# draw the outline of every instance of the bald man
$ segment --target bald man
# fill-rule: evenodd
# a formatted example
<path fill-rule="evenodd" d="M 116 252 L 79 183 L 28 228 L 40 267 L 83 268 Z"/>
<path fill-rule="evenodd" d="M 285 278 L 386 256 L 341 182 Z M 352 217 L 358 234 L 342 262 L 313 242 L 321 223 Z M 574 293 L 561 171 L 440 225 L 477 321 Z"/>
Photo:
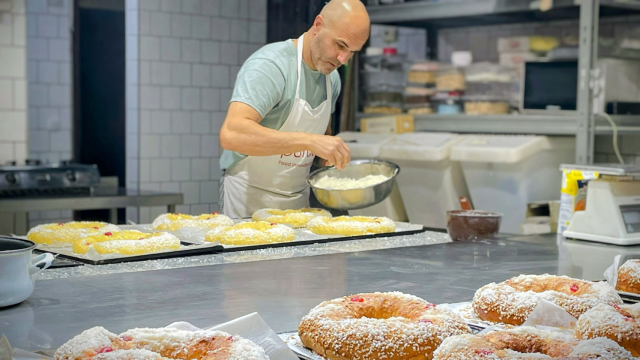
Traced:
<path fill-rule="evenodd" d="M 322 164 L 343 169 L 350 160 L 350 149 L 340 138 L 330 136 L 330 120 L 341 85 L 336 69 L 347 62 L 365 43 L 369 35 L 369 18 L 365 8 L 359 0 L 332 0 L 322 10 L 309 30 L 296 39 L 266 45 L 251 56 L 244 64 L 238 74 L 228 113 L 220 133 L 220 142 L 224 150 L 219 164 L 225 173 L 221 182 L 221 205 L 223 214 L 236 218 L 250 217 L 255 211 L 265 208 L 296 209 L 309 207 L 309 191 L 306 180 L 315 156 L 323 159 Z"/>

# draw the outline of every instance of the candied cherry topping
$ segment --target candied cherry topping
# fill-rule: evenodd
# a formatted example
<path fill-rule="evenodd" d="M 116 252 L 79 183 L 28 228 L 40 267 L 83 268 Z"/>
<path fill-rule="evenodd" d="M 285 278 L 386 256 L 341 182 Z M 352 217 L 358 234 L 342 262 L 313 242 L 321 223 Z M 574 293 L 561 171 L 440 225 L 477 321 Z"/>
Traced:
<path fill-rule="evenodd" d="M 138 239 L 141 240 L 145 239 L 146 238 L 142 237 L 140 238 Z"/>
<path fill-rule="evenodd" d="M 615 305 L 612 305 L 613 308 L 619 311 L 620 310 L 622 309 L 617 305 L 613 304 Z"/>
<path fill-rule="evenodd" d="M 352 297 L 350 300 L 353 302 L 364 302 L 364 299 L 361 297 Z"/>
<path fill-rule="evenodd" d="M 98 354 L 112 352 L 113 350 L 113 348 L 108 346 L 105 346 L 101 348 L 97 351 Z"/>
<path fill-rule="evenodd" d="M 113 235 L 112 232 L 107 232 L 103 234 L 106 236 L 112 236 Z"/>
<path fill-rule="evenodd" d="M 226 339 L 229 341 L 233 341 L 233 339 L 234 341 L 233 336 L 230 336 Z"/>
<path fill-rule="evenodd" d="M 57 224 L 60 226 L 63 226 L 65 224 L 61 222 Z"/>
<path fill-rule="evenodd" d="M 437 307 L 435 306 L 437 305 L 430 303 L 429 303 L 425 305 L 425 309 L 429 309 Z"/>
<path fill-rule="evenodd" d="M 127 335 L 123 335 L 122 337 L 121 335 L 121 339 L 125 341 L 132 341 L 133 339 L 132 337 Z"/>
<path fill-rule="evenodd" d="M 219 213 L 217 212 L 213 212 L 212 215 L 219 215 Z"/>
<path fill-rule="evenodd" d="M 485 355 L 489 355 L 493 354 L 493 351 L 488 349 L 480 349 L 475 351 L 477 352 L 475 353 Z"/>
<path fill-rule="evenodd" d="M 428 323 L 433 324 L 433 322 L 431 320 L 427 319 L 420 319 L 419 322 L 422 323 Z"/>
<path fill-rule="evenodd" d="M 270 223 L 271 227 L 272 226 L 278 225 L 275 223 Z"/>
<path fill-rule="evenodd" d="M 99 229 L 99 227 L 93 227 L 93 229 Z"/>
<path fill-rule="evenodd" d="M 578 285 L 574 284 L 572 284 L 570 288 L 571 291 L 573 292 L 577 292 L 579 288 Z"/>
<path fill-rule="evenodd" d="M 625 317 L 624 320 L 624 321 L 629 322 L 635 322 L 637 321 L 633 318 L 629 317 Z"/>

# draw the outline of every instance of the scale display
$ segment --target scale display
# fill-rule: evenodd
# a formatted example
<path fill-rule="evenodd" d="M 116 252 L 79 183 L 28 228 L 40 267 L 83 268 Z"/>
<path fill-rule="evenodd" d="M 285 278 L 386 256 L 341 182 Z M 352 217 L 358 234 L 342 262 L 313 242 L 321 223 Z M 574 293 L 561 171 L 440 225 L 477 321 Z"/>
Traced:
<path fill-rule="evenodd" d="M 640 205 L 621 205 L 620 209 L 625 226 L 626 232 L 629 234 L 636 233 L 640 233 Z"/>

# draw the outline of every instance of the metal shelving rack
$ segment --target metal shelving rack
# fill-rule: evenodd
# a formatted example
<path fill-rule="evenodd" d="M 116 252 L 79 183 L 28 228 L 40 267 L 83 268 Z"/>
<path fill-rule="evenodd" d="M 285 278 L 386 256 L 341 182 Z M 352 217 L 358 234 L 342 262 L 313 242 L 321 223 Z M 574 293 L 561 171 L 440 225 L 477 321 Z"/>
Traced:
<path fill-rule="evenodd" d="M 509 133 L 551 135 L 576 135 L 576 164 L 589 164 L 593 162 L 595 134 L 611 134 L 610 125 L 602 118 L 592 113 L 592 90 L 590 86 L 590 79 L 597 56 L 598 23 L 601 16 L 626 16 L 640 13 L 640 0 L 554 0 L 552 9 L 544 12 L 539 10 L 539 2 L 530 0 L 443 0 L 432 2 L 412 2 L 390 5 L 371 5 L 367 7 L 372 24 L 404 26 L 425 28 L 427 32 L 428 58 L 437 59 L 437 34 L 439 29 L 448 28 L 571 19 L 579 18 L 579 75 L 577 111 L 570 115 L 492 115 L 480 116 L 458 115 L 428 115 L 416 116 L 416 131 L 449 131 L 461 133 Z M 640 116 L 613 116 L 621 134 L 640 134 Z M 356 113 L 357 118 L 373 116 Z M 368 0 L 370 5 L 376 0 Z"/>

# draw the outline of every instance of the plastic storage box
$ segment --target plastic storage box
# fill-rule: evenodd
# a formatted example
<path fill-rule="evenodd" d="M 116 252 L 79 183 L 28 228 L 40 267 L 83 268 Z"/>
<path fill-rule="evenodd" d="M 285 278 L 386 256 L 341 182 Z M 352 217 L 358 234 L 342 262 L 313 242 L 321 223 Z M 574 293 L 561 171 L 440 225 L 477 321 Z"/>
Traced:
<path fill-rule="evenodd" d="M 384 143 L 380 150 L 380 157 L 398 164 L 401 170 L 396 179 L 403 199 L 405 208 L 410 222 L 421 224 L 430 228 L 446 228 L 446 210 L 460 210 L 459 196 L 469 196 L 460 165 L 450 160 L 450 150 L 461 139 L 458 135 L 447 133 L 421 133 L 413 133 L 401 134 Z"/>
<path fill-rule="evenodd" d="M 353 160 L 360 159 L 376 159 L 380 158 L 380 149 L 382 145 L 397 135 L 391 134 L 376 134 L 356 132 L 343 132 L 337 135 L 337 136 L 343 139 L 349 147 L 351 152 L 351 157 Z M 349 215 L 376 216 L 385 216 L 395 221 L 407 221 L 408 219 L 404 207 L 403 200 L 401 196 L 396 182 L 394 188 L 388 198 L 373 206 L 363 209 L 349 211 Z"/>
<path fill-rule="evenodd" d="M 501 232 L 515 234 L 520 234 L 520 226 L 526 218 L 527 204 L 534 201 L 555 200 L 560 199 L 560 192 L 557 185 L 561 180 L 561 174 L 557 170 L 561 164 L 573 161 L 575 153 L 575 138 L 569 137 L 475 135 L 466 137 L 452 148 L 451 159 L 461 162 L 463 173 L 471 195 L 471 200 L 476 209 L 503 213 Z"/>

